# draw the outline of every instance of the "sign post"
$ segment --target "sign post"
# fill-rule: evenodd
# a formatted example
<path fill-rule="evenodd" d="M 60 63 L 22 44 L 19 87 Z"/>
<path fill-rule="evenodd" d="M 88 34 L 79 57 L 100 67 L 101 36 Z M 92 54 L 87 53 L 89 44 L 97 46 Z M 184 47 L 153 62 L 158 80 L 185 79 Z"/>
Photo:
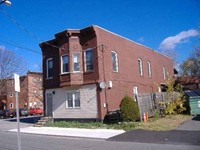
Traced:
<path fill-rule="evenodd" d="M 14 83 L 15 87 L 15 91 L 16 103 L 16 108 L 17 122 L 17 130 L 18 144 L 18 150 L 21 150 L 21 143 L 20 130 L 20 126 L 19 122 L 20 124 L 19 115 L 19 105 L 18 96 L 18 92 L 20 92 L 20 84 L 19 75 L 14 73 L 14 81 L 15 85 Z"/>

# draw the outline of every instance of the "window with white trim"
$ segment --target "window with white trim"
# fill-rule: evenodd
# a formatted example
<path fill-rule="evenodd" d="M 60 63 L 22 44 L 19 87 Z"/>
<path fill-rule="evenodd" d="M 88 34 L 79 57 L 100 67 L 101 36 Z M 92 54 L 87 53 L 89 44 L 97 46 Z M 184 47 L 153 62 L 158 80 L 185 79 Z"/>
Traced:
<path fill-rule="evenodd" d="M 148 73 L 148 77 L 152 77 L 151 66 L 151 64 L 148 60 L 147 63 Z"/>
<path fill-rule="evenodd" d="M 66 108 L 80 108 L 80 91 L 69 91 L 71 92 L 67 92 L 66 95 Z"/>
<path fill-rule="evenodd" d="M 73 68 L 74 72 L 79 72 L 80 70 L 80 53 L 73 53 Z"/>
<path fill-rule="evenodd" d="M 49 79 L 53 77 L 53 60 L 54 59 L 50 58 L 46 60 L 46 65 L 47 71 L 46 78 Z"/>
<path fill-rule="evenodd" d="M 111 52 L 112 56 L 112 66 L 113 72 L 118 72 L 118 60 L 117 53 L 114 51 Z"/>
<path fill-rule="evenodd" d="M 142 60 L 140 59 L 138 59 L 138 67 L 140 76 L 143 76 L 143 71 Z"/>
<path fill-rule="evenodd" d="M 10 109 L 14 108 L 14 104 L 12 103 L 8 104 L 10 105 Z"/>
<path fill-rule="evenodd" d="M 165 81 L 166 77 L 166 70 L 164 66 L 162 66 L 163 78 Z"/>
<path fill-rule="evenodd" d="M 13 93 L 11 92 L 9 92 L 9 96 L 12 97 L 13 97 Z"/>
<path fill-rule="evenodd" d="M 86 50 L 84 54 L 85 54 L 85 71 L 93 71 L 93 66 L 94 68 L 93 63 L 93 50 L 91 49 L 87 49 L 89 50 Z"/>
<path fill-rule="evenodd" d="M 61 74 L 68 73 L 69 73 L 69 59 L 68 55 L 62 55 L 61 58 Z"/>

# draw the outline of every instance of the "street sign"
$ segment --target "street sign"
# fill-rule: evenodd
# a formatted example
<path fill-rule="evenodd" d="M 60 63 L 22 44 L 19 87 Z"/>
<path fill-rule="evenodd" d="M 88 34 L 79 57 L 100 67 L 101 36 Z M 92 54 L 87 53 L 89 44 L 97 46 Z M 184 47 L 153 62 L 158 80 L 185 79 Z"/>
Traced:
<path fill-rule="evenodd" d="M 20 84 L 19 75 L 14 73 L 14 77 L 15 89 L 16 92 L 20 92 Z"/>

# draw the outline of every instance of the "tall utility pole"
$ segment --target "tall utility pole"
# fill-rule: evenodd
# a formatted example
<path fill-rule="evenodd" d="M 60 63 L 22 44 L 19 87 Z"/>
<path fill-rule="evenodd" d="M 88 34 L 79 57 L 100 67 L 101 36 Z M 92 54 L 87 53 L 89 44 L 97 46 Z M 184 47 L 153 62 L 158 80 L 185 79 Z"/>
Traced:
<path fill-rule="evenodd" d="M 103 75 L 103 79 L 104 83 L 106 83 L 106 79 L 105 70 L 105 62 L 104 55 L 105 49 L 105 45 L 102 44 L 100 47 L 101 47 L 102 57 L 102 63 Z M 109 110 L 108 107 L 107 93 L 107 87 L 105 87 L 104 91 L 105 97 L 106 108 L 107 114 Z"/>

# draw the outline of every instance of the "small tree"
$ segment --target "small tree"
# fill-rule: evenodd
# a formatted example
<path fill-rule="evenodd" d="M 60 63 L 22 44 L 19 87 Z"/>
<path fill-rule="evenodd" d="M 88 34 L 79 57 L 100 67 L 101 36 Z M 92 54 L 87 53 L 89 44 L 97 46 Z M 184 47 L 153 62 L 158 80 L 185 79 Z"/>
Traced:
<path fill-rule="evenodd" d="M 165 114 L 179 114 L 185 111 L 187 109 L 184 106 L 185 100 L 186 102 L 184 94 L 182 90 L 182 88 L 180 84 L 175 84 L 175 80 L 173 79 L 169 79 L 167 83 L 167 101 L 165 105 L 166 105 L 165 112 Z M 174 94 L 175 90 L 177 92 L 179 92 L 178 96 L 174 96 L 175 92 Z"/>
<path fill-rule="evenodd" d="M 120 110 L 122 114 L 122 117 L 123 121 L 135 121 L 139 119 L 139 109 L 137 104 L 132 97 L 126 96 L 122 99 L 120 106 Z"/>

